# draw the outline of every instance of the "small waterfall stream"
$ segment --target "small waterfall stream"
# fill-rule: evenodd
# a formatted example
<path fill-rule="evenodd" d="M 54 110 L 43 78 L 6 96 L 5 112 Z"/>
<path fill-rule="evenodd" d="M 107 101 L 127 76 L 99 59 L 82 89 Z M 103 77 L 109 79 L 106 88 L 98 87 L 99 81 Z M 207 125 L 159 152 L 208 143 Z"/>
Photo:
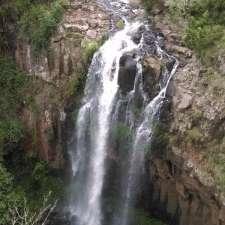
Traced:
<path fill-rule="evenodd" d="M 153 121 L 155 120 L 165 99 L 167 87 L 171 78 L 175 72 L 178 64 L 174 58 L 168 55 L 161 49 L 157 43 L 157 36 L 153 34 L 146 22 L 139 19 L 131 21 L 129 13 L 133 12 L 127 1 L 111 1 L 106 0 L 99 2 L 103 7 L 119 16 L 125 21 L 125 25 L 124 29 L 113 34 L 105 43 L 94 56 L 88 72 L 84 96 L 82 102 L 77 118 L 75 132 L 75 140 L 74 144 L 70 146 L 70 153 L 73 176 L 73 188 L 70 198 L 69 208 L 72 219 L 72 225 L 101 225 L 104 221 L 104 215 L 102 195 L 105 181 L 108 151 L 112 142 L 112 131 L 115 124 L 123 122 L 132 132 L 132 136 L 129 140 L 130 149 L 126 156 L 127 163 L 123 172 L 120 178 L 122 186 L 118 187 L 119 197 L 117 203 L 119 207 L 111 216 L 111 223 L 115 223 L 115 225 L 129 225 L 128 214 L 129 208 L 134 204 L 136 195 L 136 187 L 139 181 L 139 178 L 144 169 L 145 149 L 151 142 Z M 162 59 L 164 58 L 173 62 L 172 70 L 165 69 L 161 80 L 160 89 L 157 95 L 151 99 L 143 89 L 143 77 L 141 60 L 147 55 L 154 55 Z M 121 67 L 122 63 L 127 68 L 131 67 L 135 75 L 134 81 L 131 87 L 124 91 L 121 85 Z M 140 118 L 136 119 L 133 111 L 133 107 L 136 102 L 140 102 L 142 110 Z M 127 62 L 127 57 L 131 60 Z M 151 35 L 153 39 L 149 38 Z"/>

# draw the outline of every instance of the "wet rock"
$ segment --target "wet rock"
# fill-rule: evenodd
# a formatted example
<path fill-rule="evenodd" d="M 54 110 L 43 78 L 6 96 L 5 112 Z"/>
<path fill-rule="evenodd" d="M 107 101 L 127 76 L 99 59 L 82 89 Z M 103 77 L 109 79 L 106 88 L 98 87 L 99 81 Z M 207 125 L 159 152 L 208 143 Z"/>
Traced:
<path fill-rule="evenodd" d="M 132 90 L 133 90 L 134 86 L 135 77 L 136 75 L 137 69 L 136 65 L 137 63 L 135 59 L 135 55 L 131 53 L 130 54 L 126 54 L 121 57 L 120 60 L 120 67 L 119 72 L 118 83 L 123 94 L 125 94 Z"/>
<path fill-rule="evenodd" d="M 82 48 L 81 43 L 83 39 L 94 39 L 98 40 L 105 32 L 109 30 L 111 19 L 111 15 L 106 12 L 93 0 L 88 1 L 84 0 L 76 0 L 67 3 L 65 12 L 57 30 L 50 41 L 48 50 L 43 50 L 37 57 L 33 54 L 31 46 L 23 40 L 19 39 L 15 40 L 16 46 L 15 56 L 18 67 L 31 76 L 36 76 L 35 85 L 36 89 L 34 99 L 35 110 L 25 106 L 21 112 L 21 118 L 26 129 L 30 131 L 24 142 L 26 151 L 35 151 L 31 153 L 36 155 L 41 159 L 47 161 L 52 168 L 62 169 L 67 166 L 65 156 L 65 137 L 69 132 L 65 130 L 65 125 L 67 118 L 64 110 L 69 104 L 73 105 L 72 101 L 80 101 L 70 99 L 73 93 L 72 84 L 81 71 L 85 71 L 87 66 L 83 64 L 81 57 Z M 33 143 L 33 137 L 36 140 L 35 147 Z M 36 134 L 34 137 L 30 134 Z"/>
<path fill-rule="evenodd" d="M 136 33 L 132 36 L 132 40 L 133 40 L 135 44 L 139 44 L 141 39 L 142 35 L 141 33 Z"/>
<path fill-rule="evenodd" d="M 156 38 L 154 34 L 151 32 L 145 32 L 144 35 L 144 41 L 147 45 L 151 45 L 155 43 Z"/>
<path fill-rule="evenodd" d="M 159 87 L 158 86 L 160 78 L 162 65 L 160 59 L 159 59 L 155 57 L 148 57 L 144 59 L 143 66 L 143 88 L 146 93 L 150 96 L 153 97 L 156 93 Z"/>
<path fill-rule="evenodd" d="M 139 44 L 141 40 L 144 30 L 145 32 L 145 27 L 143 26 L 141 26 L 136 33 L 132 34 L 132 40 L 133 40 L 135 44 Z"/>

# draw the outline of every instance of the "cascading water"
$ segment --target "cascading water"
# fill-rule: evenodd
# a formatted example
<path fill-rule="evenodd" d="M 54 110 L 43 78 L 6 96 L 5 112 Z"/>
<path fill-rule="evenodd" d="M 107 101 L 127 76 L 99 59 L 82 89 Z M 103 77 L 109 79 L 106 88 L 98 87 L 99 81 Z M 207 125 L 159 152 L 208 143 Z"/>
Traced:
<path fill-rule="evenodd" d="M 168 84 L 177 67 L 175 62 L 172 71 L 165 70 L 161 86 L 161 90 L 151 101 L 143 89 L 143 82 L 141 61 L 145 55 L 152 54 L 157 54 L 162 58 L 166 58 L 171 59 L 171 57 L 162 51 L 157 44 L 157 39 L 155 36 L 153 41 L 145 34 L 150 32 L 147 25 L 139 20 L 130 23 L 128 14 L 132 11 L 125 1 L 121 2 L 117 1 L 106 1 L 99 2 L 109 10 L 116 15 L 121 17 L 125 22 L 125 26 L 123 30 L 117 32 L 111 36 L 94 56 L 90 66 L 87 78 L 84 97 L 77 118 L 75 133 L 76 135 L 74 144 L 70 146 L 70 152 L 73 176 L 73 188 L 70 197 L 70 203 L 69 207 L 72 218 L 72 225 L 102 225 L 105 216 L 103 210 L 102 196 L 105 180 L 106 167 L 105 163 L 110 145 L 113 126 L 118 122 L 124 122 L 133 133 L 130 143 L 131 147 L 126 160 L 128 162 L 121 176 L 121 188 L 118 188 L 120 198 L 118 202 L 120 210 L 115 210 L 112 214 L 112 223 L 123 225 L 129 224 L 128 216 L 128 212 L 135 200 L 136 193 L 135 188 L 142 170 L 144 169 L 144 164 L 145 148 L 151 141 L 153 121 L 158 114 L 165 97 Z M 121 72 L 122 58 L 127 54 L 132 60 L 135 73 L 134 86 L 125 93 L 121 91 L 120 85 L 118 80 Z M 138 121 L 134 118 L 134 114 L 132 108 L 138 98 L 141 103 L 144 113 Z M 129 67 L 131 63 L 125 63 L 125 67 Z M 125 111 L 121 110 L 125 105 Z"/>

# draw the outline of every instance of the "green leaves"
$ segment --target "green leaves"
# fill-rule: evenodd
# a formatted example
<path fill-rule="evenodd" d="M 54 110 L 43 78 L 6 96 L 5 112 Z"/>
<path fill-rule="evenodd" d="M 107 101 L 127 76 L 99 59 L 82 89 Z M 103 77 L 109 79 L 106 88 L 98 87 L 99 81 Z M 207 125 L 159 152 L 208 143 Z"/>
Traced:
<path fill-rule="evenodd" d="M 61 18 L 63 14 L 63 8 L 62 4 L 58 1 L 56 1 L 49 6 L 37 4 L 38 5 L 30 5 L 26 6 L 28 7 L 26 11 L 21 17 L 20 21 L 21 35 L 28 40 L 33 48 L 34 51 L 37 52 L 48 47 L 49 42 L 50 38 L 55 31 L 59 22 L 60 22 Z"/>
<path fill-rule="evenodd" d="M 0 108 L 1 112 L 0 117 L 0 152 L 3 148 L 5 142 L 11 142 L 15 143 L 19 141 L 23 136 L 23 128 L 21 123 L 18 118 L 17 112 L 20 106 L 25 99 L 24 91 L 28 83 L 28 79 L 22 72 L 18 71 L 15 65 L 12 61 L 12 59 L 3 57 L 0 56 Z"/>

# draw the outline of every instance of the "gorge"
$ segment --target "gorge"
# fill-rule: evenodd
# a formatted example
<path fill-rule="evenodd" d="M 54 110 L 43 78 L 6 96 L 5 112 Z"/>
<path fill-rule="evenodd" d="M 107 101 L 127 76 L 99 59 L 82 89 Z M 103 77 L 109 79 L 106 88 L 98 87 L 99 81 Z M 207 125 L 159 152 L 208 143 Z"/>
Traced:
<path fill-rule="evenodd" d="M 2 111 L 0 121 L 0 225 L 159 225 L 163 224 L 180 225 L 225 225 L 225 219 L 225 165 L 225 98 L 223 28 L 223 15 L 225 4 L 219 0 L 194 1 L 158 0 L 61 0 L 23 0 L 7 1 L 3 0 L 0 4 L 0 32 L 1 36 L 0 51 L 0 80 L 1 88 L 0 107 Z M 37 214 L 37 219 L 32 222 Z"/>
<path fill-rule="evenodd" d="M 174 57 L 170 56 L 161 49 L 158 42 L 159 38 L 154 34 L 146 21 L 141 21 L 145 18 L 132 18 L 132 23 L 129 15 L 133 10 L 126 3 L 118 1 L 107 1 L 100 3 L 113 13 L 118 15 L 124 24 L 124 28 L 111 35 L 95 55 L 89 68 L 82 105 L 78 113 L 75 131 L 75 143 L 71 145 L 70 150 L 73 177 L 74 183 L 70 199 L 70 210 L 73 220 L 72 224 L 87 225 L 101 225 L 105 220 L 104 224 L 120 224 L 125 225 L 130 224 L 129 217 L 129 212 L 136 202 L 136 192 L 141 192 L 140 178 L 143 174 L 145 161 L 147 152 L 151 147 L 151 139 L 155 124 L 160 113 L 160 110 L 166 98 L 167 89 L 171 79 L 176 70 L 178 63 Z M 109 148 L 113 150 L 110 154 L 118 155 L 125 165 L 121 166 L 121 170 L 118 177 L 113 178 L 119 180 L 117 190 L 118 196 L 113 197 L 119 201 L 116 203 L 115 209 L 111 212 L 110 219 L 104 219 L 103 208 L 107 208 L 108 206 L 103 205 L 102 192 L 106 176 L 109 180 L 113 179 L 106 173 L 106 160 Z M 143 60 L 148 57 L 157 60 L 161 63 L 159 72 L 156 85 L 159 87 L 157 91 L 151 90 L 147 93 L 144 87 L 146 80 L 144 77 L 142 64 Z M 130 149 L 121 157 L 124 146 L 116 146 L 117 142 L 117 132 L 121 132 L 121 135 L 126 136 L 126 132 L 130 132 L 130 138 L 122 145 L 128 145 Z M 139 116 L 135 115 L 135 107 L 140 107 Z M 106 189 L 105 195 L 111 198 Z M 117 207 L 121 212 L 114 212 Z M 150 73 L 145 76 L 151 76 Z M 142 9 L 137 9 L 137 12 Z M 120 131 L 117 129 L 124 129 Z"/>

